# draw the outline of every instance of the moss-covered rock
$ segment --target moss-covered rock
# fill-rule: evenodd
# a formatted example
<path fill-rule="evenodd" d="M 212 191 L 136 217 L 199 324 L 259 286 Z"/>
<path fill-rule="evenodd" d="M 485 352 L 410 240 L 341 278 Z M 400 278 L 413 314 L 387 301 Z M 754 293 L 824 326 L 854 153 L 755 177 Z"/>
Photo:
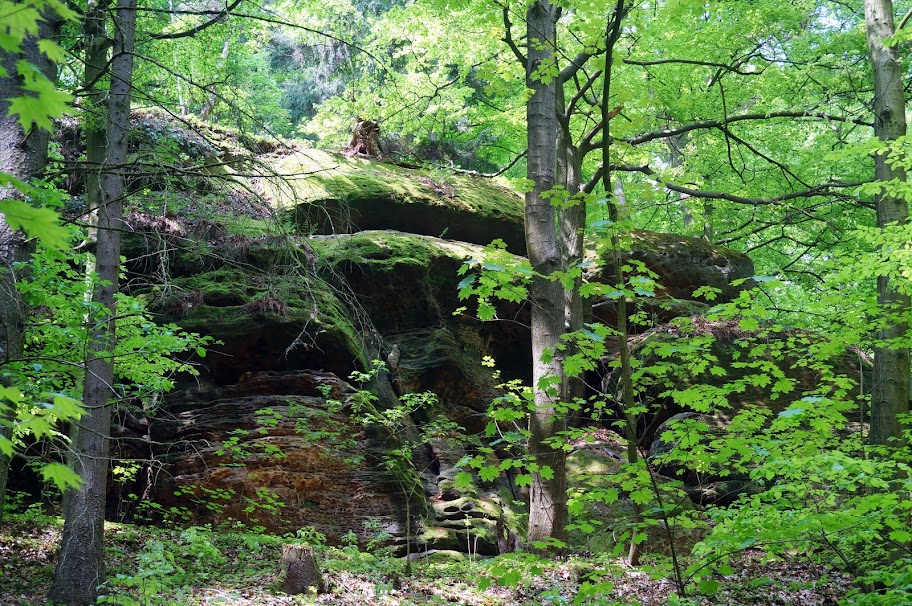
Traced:
<path fill-rule="evenodd" d="M 753 263 L 747 255 L 706 241 L 702 238 L 638 230 L 626 235 L 622 260 L 628 264 L 642 263 L 648 271 L 655 274 L 655 296 L 679 300 L 732 301 L 741 290 L 742 286 L 735 286 L 731 283 L 738 280 L 745 281 L 754 275 Z M 614 283 L 614 253 L 609 248 L 597 252 L 598 263 L 588 275 L 594 281 Z M 693 292 L 705 286 L 717 290 L 715 298 L 711 299 L 705 296 L 695 297 Z M 627 274 L 639 272 L 635 264 L 633 270 Z"/>
<path fill-rule="evenodd" d="M 523 226 L 523 200 L 510 188 L 491 179 L 473 175 L 403 166 L 390 162 L 359 158 L 315 150 L 303 150 L 267 159 L 282 177 L 264 181 L 264 188 L 276 205 L 289 210 L 303 233 L 312 234 L 350 233 L 367 230 L 386 229 L 458 240 L 485 245 L 498 238 L 504 240 L 512 252 L 521 253 L 525 250 Z"/>

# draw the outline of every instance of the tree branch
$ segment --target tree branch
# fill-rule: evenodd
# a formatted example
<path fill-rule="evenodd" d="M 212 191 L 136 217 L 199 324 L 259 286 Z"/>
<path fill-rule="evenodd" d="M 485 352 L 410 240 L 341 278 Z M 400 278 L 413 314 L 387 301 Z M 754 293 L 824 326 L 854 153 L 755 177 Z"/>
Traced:
<path fill-rule="evenodd" d="M 512 36 L 512 23 L 509 16 L 509 9 L 507 5 L 502 5 L 502 11 L 504 26 L 504 41 L 511 50 L 516 58 L 522 65 L 526 65 L 527 61 L 526 58 L 516 44 Z"/>
<path fill-rule="evenodd" d="M 528 150 L 524 150 L 516 155 L 512 160 L 499 170 L 493 173 L 481 173 L 477 171 L 471 170 L 449 167 L 447 169 L 457 173 L 490 178 L 496 177 L 501 175 L 514 166 L 518 161 L 526 156 Z"/>
<path fill-rule="evenodd" d="M 853 182 L 849 183 L 837 182 L 830 182 L 822 184 L 803 190 L 769 198 L 740 196 L 723 192 L 702 190 L 681 186 L 664 180 L 652 169 L 647 165 L 612 165 L 611 169 L 624 172 L 639 172 L 653 179 L 668 190 L 694 197 L 704 199 L 718 199 L 740 204 L 757 205 L 773 205 L 788 201 L 797 199 L 836 194 L 838 189 L 857 187 L 863 184 L 863 182 Z"/>
<path fill-rule="evenodd" d="M 667 64 L 682 64 L 712 67 L 728 72 L 735 73 L 740 75 L 757 76 L 762 74 L 764 70 L 754 71 L 743 71 L 734 66 L 714 62 L 682 59 L 666 59 L 646 61 L 641 60 L 623 59 L 624 64 L 639 66 L 653 66 Z"/>
<path fill-rule="evenodd" d="M 569 62 L 570 63 L 560 71 L 558 78 L 558 84 L 561 85 L 563 84 L 577 73 L 593 55 L 586 52 L 581 52 Z"/>
<path fill-rule="evenodd" d="M 703 120 L 678 127 L 645 133 L 632 137 L 618 139 L 633 146 L 658 139 L 667 138 L 695 130 L 717 128 L 736 122 L 756 120 L 763 120 L 781 118 L 814 118 L 831 121 L 850 123 L 873 128 L 873 124 L 863 120 L 834 115 L 823 112 L 791 111 L 781 111 L 777 112 L 744 114 L 735 116 L 731 116 L 721 120 L 717 119 Z"/>
<path fill-rule="evenodd" d="M 234 2 L 221 11 L 209 20 L 193 28 L 181 32 L 164 34 L 156 34 L 151 36 L 151 39 L 156 40 L 176 39 L 194 36 L 202 31 L 215 24 L 224 20 L 243 0 L 234 0 Z"/>
<path fill-rule="evenodd" d="M 590 76 L 588 76 L 586 82 L 581 86 L 579 86 L 577 93 L 573 96 L 567 105 L 567 108 L 564 115 L 567 117 L 571 116 L 577 104 L 592 87 L 595 82 L 602 76 L 602 70 L 598 70 Z"/>

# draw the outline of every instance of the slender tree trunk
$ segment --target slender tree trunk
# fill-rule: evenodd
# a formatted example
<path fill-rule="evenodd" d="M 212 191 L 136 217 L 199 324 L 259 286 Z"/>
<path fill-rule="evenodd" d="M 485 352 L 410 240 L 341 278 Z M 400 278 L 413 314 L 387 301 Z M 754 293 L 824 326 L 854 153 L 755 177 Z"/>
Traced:
<path fill-rule="evenodd" d="M 34 128 L 24 133 L 16 116 L 8 116 L 9 99 L 21 95 L 17 75 L 17 61 L 23 59 L 38 67 L 49 80 L 55 81 L 54 65 L 38 48 L 36 39 L 28 39 L 19 53 L 0 52 L 0 62 L 8 75 L 0 79 L 0 171 L 24 181 L 37 177 L 43 172 L 47 161 L 48 132 Z M 20 357 L 22 352 L 25 321 L 25 312 L 15 282 L 19 279 L 13 265 L 28 258 L 30 248 L 20 233 L 14 232 L 0 214 L 0 367 Z M 0 521 L 3 516 L 10 459 L 0 453 Z M 40 24 L 39 39 L 51 39 L 56 37 L 59 26 L 57 19 L 50 16 Z M 0 200 L 19 195 L 11 188 L 0 188 Z M 0 422 L 0 434 L 7 438 L 11 437 L 11 426 Z"/>
<path fill-rule="evenodd" d="M 559 242 L 562 265 L 564 270 L 581 266 L 584 252 L 584 236 L 586 216 L 586 205 L 584 197 L 580 197 L 582 176 L 580 151 L 573 143 L 570 128 L 569 117 L 566 113 L 566 104 L 564 90 L 564 81 L 557 83 L 557 107 L 559 126 L 557 145 L 557 183 L 565 186 L 568 196 L 577 201 L 573 204 L 560 207 L 557 211 Z M 572 279 L 572 288 L 564 290 L 564 326 L 566 331 L 575 332 L 581 330 L 584 324 L 591 316 L 591 303 L 580 295 L 582 283 L 582 273 Z M 566 382 L 561 391 L 567 402 L 585 397 L 585 385 L 582 377 L 568 377 L 562 372 L 562 380 Z M 568 353 L 575 354 L 576 350 Z"/>
<path fill-rule="evenodd" d="M 527 14 L 528 59 L 527 70 L 527 87 L 533 92 L 527 103 L 528 156 L 527 177 L 534 185 L 525 197 L 525 231 L 529 261 L 536 273 L 531 289 L 532 308 L 531 317 L 534 406 L 530 420 L 529 454 L 542 470 L 532 474 L 528 539 L 530 543 L 551 538 L 566 540 L 567 509 L 566 490 L 565 453 L 551 441 L 566 428 L 566 417 L 559 409 L 565 385 L 556 349 L 564 330 L 564 293 L 559 281 L 551 280 L 551 275 L 562 268 L 555 209 L 544 193 L 552 189 L 556 182 L 558 124 L 556 98 L 557 77 L 547 75 L 554 68 L 557 9 L 546 0 L 538 0 L 529 7 Z"/>
<path fill-rule="evenodd" d="M 208 88 L 209 95 L 206 101 L 201 108 L 198 114 L 199 120 L 207 120 L 215 105 L 218 99 L 217 92 L 217 87 L 214 82 Z M 226 37 L 223 46 L 220 57 L 220 61 L 218 67 L 219 72 L 226 66 L 229 54 L 230 46 L 230 38 Z"/>
<path fill-rule="evenodd" d="M 103 538 L 114 366 L 115 324 L 115 296 L 118 289 L 124 183 L 124 169 L 127 153 L 136 10 L 136 0 L 118 0 L 114 23 L 114 51 L 110 66 L 110 87 L 107 105 L 107 147 L 102 184 L 103 198 L 98 210 L 98 235 L 96 249 L 96 282 L 94 286 L 90 333 L 82 401 L 87 411 L 72 437 L 76 470 L 83 482 L 82 486 L 68 494 L 65 507 L 65 523 L 60 553 L 49 597 L 53 600 L 73 605 L 91 604 L 96 601 L 98 585 L 104 580 L 103 559 Z"/>
<path fill-rule="evenodd" d="M 108 60 L 110 41 L 107 35 L 106 16 L 111 0 L 89 0 L 83 23 L 83 35 L 86 51 L 84 73 L 84 85 L 87 90 L 83 127 L 86 147 L 86 202 L 89 215 L 88 242 L 94 242 L 97 236 L 98 208 L 102 205 L 101 170 L 105 160 L 107 143 L 106 132 L 107 115 L 105 105 L 105 92 L 99 85 L 99 81 L 105 72 Z"/>
<path fill-rule="evenodd" d="M 618 0 L 605 32 L 606 54 L 606 66 L 601 103 L 602 130 L 602 182 L 606 192 L 611 192 L 609 211 L 612 222 L 616 224 L 612 234 L 612 246 L 614 253 L 615 283 L 617 289 L 626 290 L 626 278 L 624 274 L 620 235 L 619 231 L 627 220 L 627 205 L 622 184 L 612 182 L 610 168 L 610 119 L 609 106 L 611 90 L 611 69 L 613 49 L 621 33 L 621 25 L 627 9 L 624 0 Z M 628 346 L 627 303 L 626 295 L 618 299 L 617 323 L 618 355 L 620 366 L 620 391 L 618 399 L 622 407 L 625 420 L 628 463 L 633 466 L 639 465 L 638 437 L 635 420 L 631 411 L 634 405 L 631 356 Z M 642 505 L 633 502 L 633 532 L 628 553 L 628 561 L 633 567 L 639 564 L 641 550 L 635 536 L 642 521 Z"/>
<path fill-rule="evenodd" d="M 908 348 L 890 347 L 889 341 L 904 337 L 909 327 L 904 319 L 910 307 L 909 297 L 899 293 L 894 284 L 885 276 L 878 278 L 878 301 L 886 316 L 885 323 L 878 336 L 879 343 L 875 350 L 874 377 L 871 393 L 871 425 L 869 437 L 871 443 L 882 445 L 901 438 L 900 416 L 909 411 L 910 360 Z M 875 133 L 881 141 L 894 141 L 906 134 L 905 105 L 902 70 L 897 45 L 886 43 L 895 34 L 892 0 L 865 0 L 865 16 L 867 39 L 874 77 L 875 91 L 874 101 Z M 877 224 L 882 228 L 892 223 L 905 223 L 908 218 L 908 204 L 905 198 L 887 191 L 882 191 L 876 196 Z M 905 182 L 906 176 L 904 168 L 891 166 L 888 160 L 888 153 L 875 156 L 875 178 L 882 182 Z"/>

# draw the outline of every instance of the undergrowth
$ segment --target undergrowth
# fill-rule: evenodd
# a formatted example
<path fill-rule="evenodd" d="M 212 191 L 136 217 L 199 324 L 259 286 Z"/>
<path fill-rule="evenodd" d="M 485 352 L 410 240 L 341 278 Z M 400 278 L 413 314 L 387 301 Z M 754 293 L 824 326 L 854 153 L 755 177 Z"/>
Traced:
<path fill-rule="evenodd" d="M 798 557 L 767 562 L 751 552 L 732 564 L 729 577 L 718 577 L 719 587 L 713 596 L 697 596 L 688 601 L 678 600 L 659 567 L 631 570 L 609 555 L 574 555 L 549 559 L 521 553 L 471 560 L 455 553 L 441 552 L 413 561 L 410 574 L 404 558 L 397 557 L 380 532 L 370 542 L 359 544 L 353 531 L 336 546 L 325 545 L 325 537 L 308 527 L 292 535 L 278 536 L 255 532 L 241 525 L 171 529 L 108 523 L 106 529 L 107 577 L 99 603 L 133 606 L 225 604 L 256 606 L 277 604 L 398 605 L 528 606 L 565 604 L 581 606 L 791 604 L 809 606 L 835 603 L 848 590 L 848 579 Z M 52 579 L 62 521 L 35 508 L 7 516 L 0 530 L 0 602 L 6 606 L 35 606 L 47 604 L 44 597 Z M 278 590 L 277 566 L 284 544 L 304 542 L 314 546 L 329 592 L 321 595 L 286 596 Z"/>

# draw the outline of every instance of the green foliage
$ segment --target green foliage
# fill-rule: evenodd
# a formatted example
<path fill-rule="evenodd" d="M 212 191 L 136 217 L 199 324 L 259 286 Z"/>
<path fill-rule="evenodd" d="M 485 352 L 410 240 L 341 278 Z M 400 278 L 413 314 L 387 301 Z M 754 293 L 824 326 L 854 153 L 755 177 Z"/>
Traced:
<path fill-rule="evenodd" d="M 378 408 L 379 397 L 364 387 L 379 375 L 383 377 L 387 372 L 385 364 L 375 359 L 370 370 L 353 372 L 349 378 L 362 386 L 353 397 L 352 412 L 364 426 L 381 432 L 386 444 L 380 463 L 397 481 L 407 500 L 423 497 L 423 486 L 415 463 L 413 438 L 425 443 L 436 439 L 461 440 L 462 428 L 440 415 L 433 416 L 438 403 L 436 395 L 430 392 L 405 394 L 400 397 L 398 404 L 384 408 Z M 428 423 L 422 424 L 421 432 L 409 439 L 415 424 L 411 415 L 420 414 L 429 415 Z"/>
<path fill-rule="evenodd" d="M 150 540 L 137 556 L 135 569 L 128 573 L 119 573 L 105 583 L 97 602 L 125 606 L 145 606 L 149 605 L 178 606 L 182 601 L 162 595 L 195 583 L 204 583 L 213 579 L 216 571 L 227 561 L 221 550 L 215 545 L 216 539 L 211 530 L 199 527 L 190 527 L 180 532 L 176 541 Z"/>
<path fill-rule="evenodd" d="M 507 252 L 505 243 L 498 239 L 485 248 L 480 259 L 469 259 L 462 264 L 457 272 L 459 276 L 464 276 L 457 286 L 460 300 L 465 300 L 473 297 L 477 299 L 477 314 L 480 320 L 491 320 L 496 318 L 495 304 L 498 299 L 518 303 L 526 300 L 528 296 L 528 289 L 534 274 L 527 261 L 519 261 Z"/>
<path fill-rule="evenodd" d="M 86 320 L 103 321 L 107 311 L 93 306 L 84 296 L 87 287 L 84 273 L 76 268 L 86 259 L 84 255 L 75 257 L 42 249 L 33 258 L 29 266 L 29 279 L 17 285 L 25 303 L 37 312 L 30 317 L 26 332 L 25 361 L 8 364 L 5 370 L 16 383 L 27 387 L 26 392 L 35 396 L 44 392 L 66 393 L 73 397 L 81 397 L 81 347 L 87 336 Z M 177 357 L 188 350 L 200 356 L 213 341 L 211 337 L 187 333 L 175 325 L 158 325 L 152 319 L 142 299 L 121 293 L 117 297 L 117 326 L 118 339 L 114 353 L 117 360 L 115 371 L 118 393 L 123 400 L 148 397 L 172 389 L 174 375 L 179 373 L 197 374 L 196 368 L 189 362 Z"/>
<path fill-rule="evenodd" d="M 69 232 L 59 224 L 59 215 L 52 209 L 60 205 L 59 192 L 39 184 L 29 184 L 4 173 L 0 172 L 0 188 L 12 187 L 28 198 L 32 203 L 10 198 L 0 200 L 0 212 L 11 229 L 21 229 L 31 237 L 38 239 L 44 247 L 54 249 L 63 249 L 69 239 Z"/>
<path fill-rule="evenodd" d="M 22 94 L 9 99 L 8 116 L 18 115 L 18 121 L 24 133 L 28 133 L 33 126 L 48 131 L 53 131 L 51 119 L 62 115 L 68 111 L 73 96 L 57 89 L 54 83 L 34 64 L 22 59 L 15 62 L 15 73 L 8 74 L 4 66 L 0 66 L 0 77 L 17 77 Z M 20 52 L 27 38 L 39 35 L 42 22 L 46 20 L 45 14 L 53 14 L 65 21 L 75 21 L 79 16 L 67 3 L 56 0 L 29 0 L 22 2 L 4 0 L 0 5 L 0 21 L 3 25 L 3 30 L 0 34 L 0 49 L 7 53 L 14 54 Z M 55 62 L 63 62 L 66 57 L 64 50 L 55 42 L 47 38 L 37 41 L 39 51 Z"/>
<path fill-rule="evenodd" d="M 85 298 L 86 282 L 84 273 L 75 269 L 73 263 L 83 259 L 42 247 L 28 266 L 29 280 L 17 284 L 25 303 L 37 312 L 30 316 L 26 330 L 24 358 L 7 363 L 3 369 L 3 380 L 14 387 L 0 387 L 0 422 L 11 427 L 11 438 L 0 435 L 0 450 L 8 456 L 29 440 L 56 442 L 65 446 L 67 440 L 59 428 L 82 417 L 80 401 L 83 376 L 82 347 L 87 337 L 86 319 L 103 320 L 103 314 Z M 174 325 L 162 326 L 154 324 L 141 299 L 121 294 L 118 299 L 119 311 L 117 321 L 119 339 L 114 353 L 118 360 L 116 367 L 117 391 L 121 398 L 119 406 L 126 406 L 134 399 L 144 399 L 169 390 L 173 385 L 172 375 L 179 372 L 195 374 L 194 367 L 176 356 L 190 349 L 200 354 L 213 339 L 184 332 Z M 72 470 L 58 463 L 48 463 L 39 470 L 42 478 L 59 489 L 78 486 L 78 479 Z M 154 412 L 146 406 L 145 414 Z"/>

